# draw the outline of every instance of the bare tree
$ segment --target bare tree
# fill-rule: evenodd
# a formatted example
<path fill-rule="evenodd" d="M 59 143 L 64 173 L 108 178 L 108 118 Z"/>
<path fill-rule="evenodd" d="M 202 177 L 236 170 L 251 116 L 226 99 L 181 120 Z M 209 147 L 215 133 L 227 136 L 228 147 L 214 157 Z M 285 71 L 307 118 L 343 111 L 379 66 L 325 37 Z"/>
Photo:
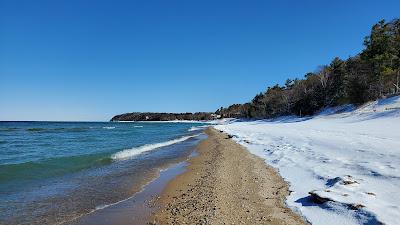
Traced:
<path fill-rule="evenodd" d="M 329 76 L 331 72 L 329 67 L 325 65 L 324 66 L 320 66 L 317 71 L 317 77 L 318 77 L 320 82 L 323 89 L 326 89 L 328 82 Z"/>

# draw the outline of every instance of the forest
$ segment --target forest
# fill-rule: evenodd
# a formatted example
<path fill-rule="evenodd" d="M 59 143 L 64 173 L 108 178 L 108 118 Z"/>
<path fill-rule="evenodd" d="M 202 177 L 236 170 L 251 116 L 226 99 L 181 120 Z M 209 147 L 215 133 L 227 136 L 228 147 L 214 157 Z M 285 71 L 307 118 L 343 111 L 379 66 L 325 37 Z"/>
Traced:
<path fill-rule="evenodd" d="M 373 26 L 370 33 L 364 40 L 364 48 L 360 53 L 345 60 L 336 57 L 329 64 L 320 66 L 316 71 L 305 74 L 303 79 L 287 79 L 284 85 L 277 85 L 268 87 L 266 91 L 258 94 L 250 102 L 243 104 L 234 104 L 226 108 L 222 107 L 215 112 L 222 117 L 249 118 L 261 119 L 287 115 L 293 115 L 302 116 L 311 115 L 326 107 L 335 106 L 345 104 L 353 104 L 358 105 L 369 101 L 400 94 L 400 19 L 395 19 L 389 22 L 382 20 Z"/>
<path fill-rule="evenodd" d="M 189 113 L 164 113 L 144 112 L 135 112 L 131 113 L 127 113 L 114 116 L 111 120 L 112 121 L 164 121 L 187 120 L 196 121 L 211 120 L 216 119 L 215 115 L 211 113 L 203 112 Z"/>

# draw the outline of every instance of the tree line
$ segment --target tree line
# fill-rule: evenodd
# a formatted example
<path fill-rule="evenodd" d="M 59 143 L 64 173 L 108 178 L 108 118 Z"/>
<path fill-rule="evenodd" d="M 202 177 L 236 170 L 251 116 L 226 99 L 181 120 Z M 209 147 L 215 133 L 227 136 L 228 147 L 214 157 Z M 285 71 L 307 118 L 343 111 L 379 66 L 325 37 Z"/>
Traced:
<path fill-rule="evenodd" d="M 134 112 L 132 113 L 127 113 L 114 116 L 111 120 L 112 121 L 164 121 L 185 120 L 198 120 L 196 121 L 211 120 L 216 119 L 215 115 L 211 113 L 206 112 L 186 113 L 165 113 L 143 112 Z"/>
<path fill-rule="evenodd" d="M 400 92 L 399 84 L 400 80 L 400 19 L 395 19 L 389 22 L 381 21 L 372 26 L 371 33 L 364 40 L 364 48 L 360 53 L 345 60 L 336 57 L 327 65 L 320 66 L 315 72 L 310 72 L 305 75 L 303 79 L 287 79 L 283 86 L 279 85 L 268 87 L 266 91 L 258 94 L 249 103 L 241 104 L 234 104 L 226 108 L 222 107 L 216 111 L 216 114 L 226 117 L 247 118 L 271 118 L 286 115 L 296 115 L 300 116 L 311 115 L 325 107 L 334 106 L 351 103 L 357 105 L 373 100 L 399 94 Z"/>

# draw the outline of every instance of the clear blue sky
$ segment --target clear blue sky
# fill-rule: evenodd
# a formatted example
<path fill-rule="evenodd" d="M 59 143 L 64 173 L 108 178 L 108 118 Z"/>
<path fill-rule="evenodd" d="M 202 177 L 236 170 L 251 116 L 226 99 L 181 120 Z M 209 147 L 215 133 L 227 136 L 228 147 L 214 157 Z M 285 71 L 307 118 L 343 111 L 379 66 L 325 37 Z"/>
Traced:
<path fill-rule="evenodd" d="M 315 70 L 318 65 L 327 64 L 335 56 L 346 58 L 359 52 L 362 48 L 362 40 L 369 32 L 372 25 L 381 19 L 390 20 L 400 15 L 400 1 L 255 1 L 198 1 L 150 0 L 142 1 L 28 0 L 0 0 L 0 120 L 109 120 L 114 114 L 136 111 L 163 111 L 173 112 L 214 111 L 221 106 L 247 102 L 257 93 L 276 83 L 283 83 L 286 78 L 302 77 L 306 72 Z"/>

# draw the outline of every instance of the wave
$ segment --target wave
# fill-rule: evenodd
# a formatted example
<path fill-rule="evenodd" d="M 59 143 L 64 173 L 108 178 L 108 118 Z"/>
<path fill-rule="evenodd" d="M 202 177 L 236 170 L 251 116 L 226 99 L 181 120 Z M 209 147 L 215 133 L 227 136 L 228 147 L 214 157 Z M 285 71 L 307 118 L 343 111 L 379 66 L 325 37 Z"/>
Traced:
<path fill-rule="evenodd" d="M 74 132 L 84 132 L 89 131 L 90 128 L 86 127 L 75 127 L 73 128 L 58 128 L 54 130 L 59 131 Z"/>
<path fill-rule="evenodd" d="M 188 131 L 197 131 L 202 129 L 198 127 L 190 127 L 192 128 L 188 129 Z"/>
<path fill-rule="evenodd" d="M 69 173 L 75 172 L 86 169 L 91 167 L 95 167 L 112 163 L 112 160 L 109 156 L 109 154 L 103 153 L 96 154 L 92 154 L 76 156 L 69 156 L 65 157 L 51 158 L 46 160 L 26 162 L 17 164 L 4 164 L 0 165 L 0 182 L 5 182 L 17 180 L 31 180 L 58 176 Z"/>
<path fill-rule="evenodd" d="M 39 131 L 43 131 L 47 129 L 41 128 L 28 128 L 27 131 L 35 132 Z"/>
<path fill-rule="evenodd" d="M 194 126 L 187 130 L 190 131 L 194 131 L 203 130 L 208 127 L 210 126 L 207 125 L 203 125 L 205 126 Z"/>
<path fill-rule="evenodd" d="M 153 144 L 148 144 L 141 146 L 128 149 L 118 152 L 112 155 L 111 158 L 115 160 L 122 160 L 131 158 L 140 154 L 144 152 L 153 150 L 159 148 L 171 145 L 188 140 L 189 139 L 197 136 L 199 135 L 193 135 L 189 136 L 183 136 L 183 137 L 172 140 L 167 141 Z"/>
<path fill-rule="evenodd" d="M 133 126 L 136 128 L 142 128 L 144 126 Z"/>
<path fill-rule="evenodd" d="M 27 128 L 26 131 L 31 132 L 65 132 L 85 132 L 89 130 L 91 128 L 85 127 L 79 127 L 63 128 L 39 128 L 35 127 L 37 128 Z"/>
<path fill-rule="evenodd" d="M 103 129 L 115 129 L 115 127 L 107 126 L 108 127 L 103 127 Z"/>
<path fill-rule="evenodd" d="M 18 128 L 0 128 L 0 131 L 9 132 L 18 130 Z"/>

